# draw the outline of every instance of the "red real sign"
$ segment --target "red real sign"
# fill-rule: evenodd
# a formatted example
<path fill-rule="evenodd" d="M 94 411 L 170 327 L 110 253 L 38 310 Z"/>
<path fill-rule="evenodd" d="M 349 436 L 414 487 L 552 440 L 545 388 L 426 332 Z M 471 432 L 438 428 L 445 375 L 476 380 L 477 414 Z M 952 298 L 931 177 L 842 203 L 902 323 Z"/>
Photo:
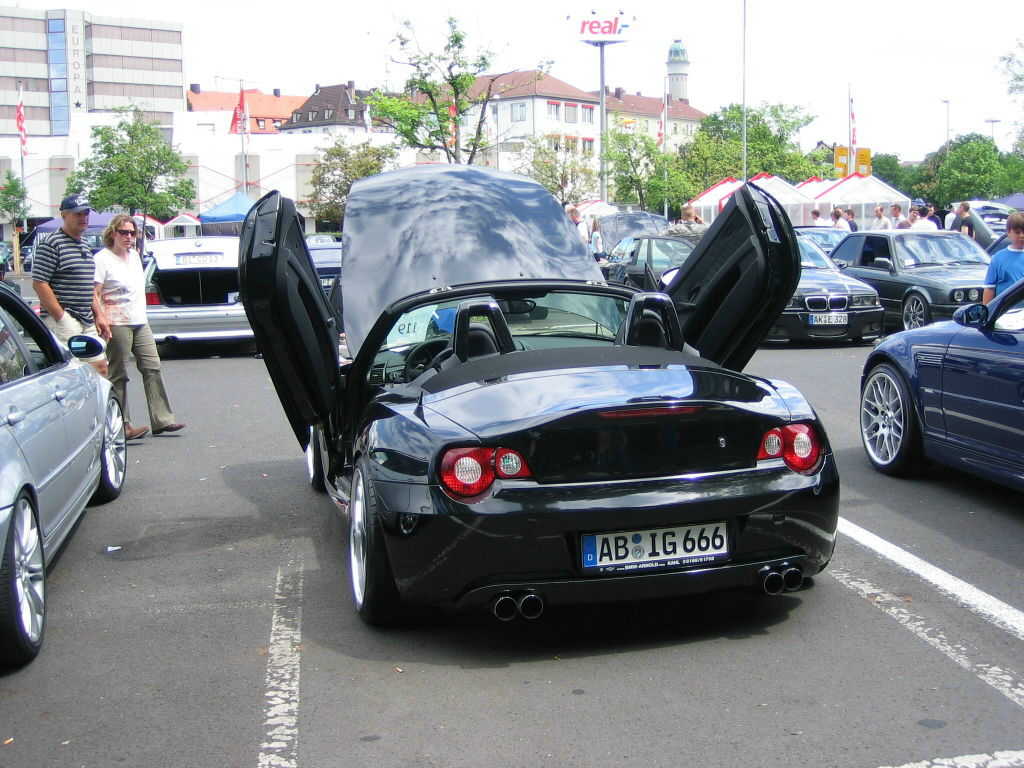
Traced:
<path fill-rule="evenodd" d="M 571 16 L 567 17 L 574 31 L 580 40 L 586 42 L 624 42 L 636 18 L 621 11 L 610 13 L 601 13 L 596 10 L 582 16 Z"/>

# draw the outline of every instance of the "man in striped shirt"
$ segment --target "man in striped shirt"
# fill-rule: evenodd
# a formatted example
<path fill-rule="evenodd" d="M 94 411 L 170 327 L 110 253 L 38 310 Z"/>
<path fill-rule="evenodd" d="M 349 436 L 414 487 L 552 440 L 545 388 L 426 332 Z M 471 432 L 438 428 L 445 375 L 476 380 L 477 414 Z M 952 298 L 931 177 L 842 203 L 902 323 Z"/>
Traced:
<path fill-rule="evenodd" d="M 60 212 L 63 222 L 60 228 L 36 246 L 32 267 L 33 287 L 40 301 L 44 321 L 57 338 L 65 345 L 72 335 L 85 334 L 109 339 L 110 331 L 102 305 L 95 300 L 94 289 L 95 267 L 91 250 L 81 239 L 87 227 L 90 209 L 88 201 L 81 195 L 71 195 L 61 201 Z M 107 364 L 105 354 L 88 360 L 102 375 L 107 376 Z"/>

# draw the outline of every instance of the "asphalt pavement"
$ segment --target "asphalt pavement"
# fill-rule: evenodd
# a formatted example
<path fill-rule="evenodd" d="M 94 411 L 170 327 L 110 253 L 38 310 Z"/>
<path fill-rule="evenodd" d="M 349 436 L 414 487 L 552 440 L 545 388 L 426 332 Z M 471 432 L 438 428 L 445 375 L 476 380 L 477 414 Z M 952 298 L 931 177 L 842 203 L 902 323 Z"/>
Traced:
<path fill-rule="evenodd" d="M 912 481 L 887 478 L 868 467 L 857 432 L 858 379 L 867 346 L 783 347 L 759 351 L 749 371 L 794 382 L 818 407 L 842 471 L 842 530 L 833 565 L 808 589 L 771 598 L 746 593 L 549 612 L 538 622 L 499 624 L 484 615 L 442 619 L 398 630 L 372 631 L 356 618 L 349 599 L 346 524 L 328 499 L 309 490 L 302 456 L 281 411 L 262 361 L 243 355 L 177 355 L 164 361 L 172 404 L 187 430 L 130 443 L 128 484 L 120 500 L 90 509 L 49 574 L 49 625 L 43 653 L 29 668 L 0 677 L 0 767 L 25 766 L 678 766 L 790 766 L 796 762 L 819 766 L 1024 765 L 1024 553 L 1024 509 L 1019 495 L 950 470 L 932 469 Z M 144 421 L 139 380 L 130 383 L 136 422 Z"/>

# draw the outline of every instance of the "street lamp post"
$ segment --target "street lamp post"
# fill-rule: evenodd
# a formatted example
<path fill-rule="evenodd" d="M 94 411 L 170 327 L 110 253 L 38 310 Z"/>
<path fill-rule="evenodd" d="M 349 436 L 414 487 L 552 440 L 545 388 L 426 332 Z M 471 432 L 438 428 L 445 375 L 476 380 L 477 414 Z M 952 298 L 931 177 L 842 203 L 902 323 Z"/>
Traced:
<path fill-rule="evenodd" d="M 746 65 L 747 43 L 747 0 L 743 0 L 742 29 L 742 126 L 741 130 L 742 140 L 743 181 L 746 182 L 748 174 L 747 118 L 746 87 L 746 79 L 747 69 Z"/>
<path fill-rule="evenodd" d="M 995 129 L 995 124 L 1001 122 L 1001 119 L 987 119 L 984 121 L 990 125 L 991 133 L 991 137 L 994 145 L 995 143 L 994 131 Z"/>
<path fill-rule="evenodd" d="M 950 100 L 946 99 L 941 100 L 946 106 L 946 152 L 948 155 L 950 143 Z"/>

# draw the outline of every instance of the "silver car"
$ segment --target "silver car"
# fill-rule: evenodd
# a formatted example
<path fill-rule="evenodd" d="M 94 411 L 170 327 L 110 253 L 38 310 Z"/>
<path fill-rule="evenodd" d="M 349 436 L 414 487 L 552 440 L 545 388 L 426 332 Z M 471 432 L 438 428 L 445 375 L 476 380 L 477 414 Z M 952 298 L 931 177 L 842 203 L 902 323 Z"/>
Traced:
<path fill-rule="evenodd" d="M 152 255 L 145 267 L 147 312 L 148 322 L 157 342 L 228 341 L 252 340 L 253 333 L 239 298 L 238 277 L 238 238 L 231 235 L 151 241 L 145 246 Z"/>
<path fill-rule="evenodd" d="M 20 666 L 32 660 L 41 649 L 46 621 L 46 566 L 60 547 L 89 503 L 110 501 L 120 494 L 126 474 L 126 447 L 123 415 L 108 381 L 75 357 L 90 358 L 102 352 L 102 342 L 93 337 L 72 336 L 69 349 L 59 344 L 39 318 L 12 290 L 0 285 L 0 666 Z"/>

